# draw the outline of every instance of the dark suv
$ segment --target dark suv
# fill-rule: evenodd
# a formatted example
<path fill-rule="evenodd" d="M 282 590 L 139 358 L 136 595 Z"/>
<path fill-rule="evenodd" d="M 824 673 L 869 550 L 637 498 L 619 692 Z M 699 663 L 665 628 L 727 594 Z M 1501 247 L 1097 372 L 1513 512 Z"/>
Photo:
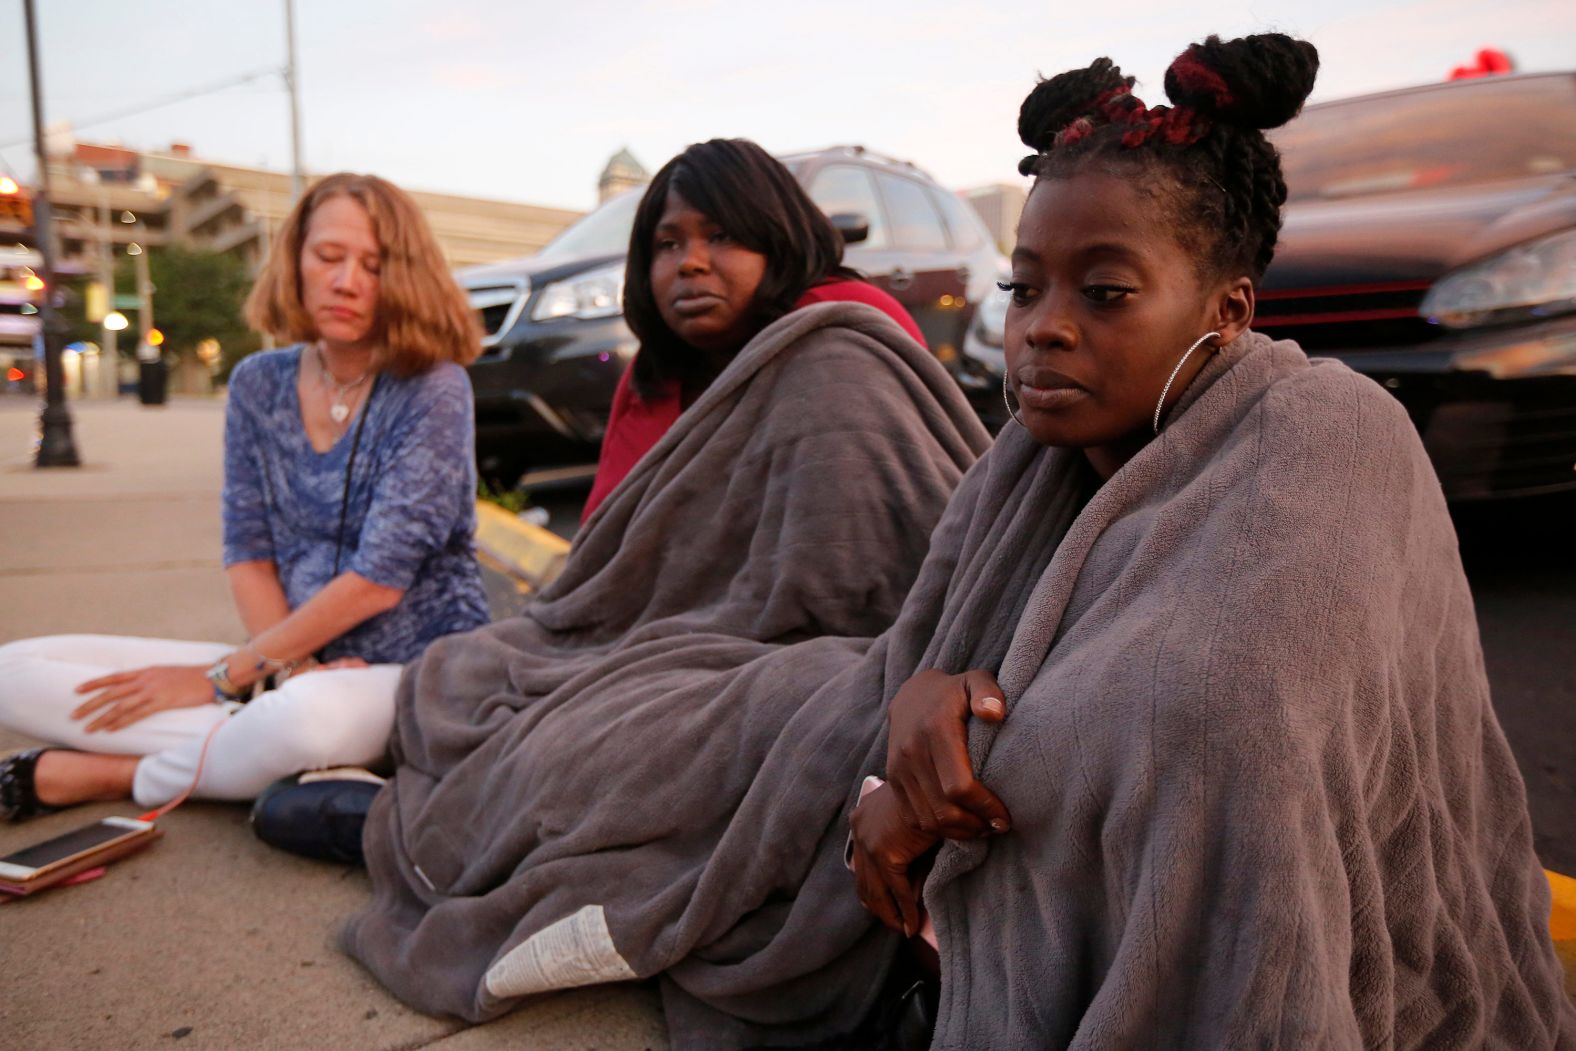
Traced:
<path fill-rule="evenodd" d="M 637 347 L 620 314 L 624 261 L 640 189 L 613 199 L 575 223 L 534 257 L 463 270 L 457 275 L 484 322 L 484 353 L 470 368 L 476 398 L 477 452 L 482 474 L 498 484 L 536 484 L 591 475 L 617 381 Z M 848 246 L 844 261 L 905 304 L 940 360 L 955 364 L 977 305 L 992 291 L 1002 263 L 987 230 L 969 205 L 913 165 L 884 157 L 856 145 L 780 157 L 843 234 Z"/>

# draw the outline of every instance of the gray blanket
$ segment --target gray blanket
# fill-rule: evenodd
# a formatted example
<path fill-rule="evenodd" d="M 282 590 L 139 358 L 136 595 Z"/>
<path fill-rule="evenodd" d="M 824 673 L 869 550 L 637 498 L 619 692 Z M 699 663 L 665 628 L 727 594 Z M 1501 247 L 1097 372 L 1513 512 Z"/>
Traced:
<path fill-rule="evenodd" d="M 915 592 L 935 594 L 937 575 L 949 580 L 936 635 L 921 665 L 997 668 L 1010 707 L 1004 724 L 971 726 L 971 748 L 981 777 L 1011 809 L 1014 831 L 987 842 L 945 845 L 925 886 L 942 953 L 943 992 L 936 1048 L 1543 1048 L 1576 1046 L 1576 1021 L 1548 935 L 1549 891 L 1533 852 L 1521 778 L 1491 708 L 1470 596 L 1437 480 L 1403 411 L 1380 388 L 1335 362 L 1310 362 L 1294 347 L 1249 334 L 1212 359 L 1162 433 L 1080 508 L 1067 501 L 1077 454 L 1037 448 L 1013 426 L 958 489 Z M 909 607 L 893 635 L 925 619 Z"/>
<path fill-rule="evenodd" d="M 736 1032 L 827 1034 L 848 1028 L 868 1007 L 893 943 L 861 913 L 839 864 L 849 792 L 883 740 L 883 721 L 878 686 L 838 689 L 828 680 L 864 668 L 861 658 L 899 612 L 951 490 L 989 440 L 945 370 L 878 310 L 830 303 L 794 312 L 758 335 L 589 519 L 560 577 L 520 617 L 435 643 L 402 680 L 393 746 L 399 772 L 375 802 L 364 837 L 374 899 L 344 930 L 343 945 L 403 1000 L 427 1012 L 485 1020 L 535 992 L 664 972 L 674 1043 L 737 1046 Z"/>

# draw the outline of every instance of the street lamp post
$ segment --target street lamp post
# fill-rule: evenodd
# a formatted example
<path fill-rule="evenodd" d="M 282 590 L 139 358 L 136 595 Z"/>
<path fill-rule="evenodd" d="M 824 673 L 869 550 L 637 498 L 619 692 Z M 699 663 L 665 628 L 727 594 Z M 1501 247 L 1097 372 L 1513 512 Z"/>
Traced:
<path fill-rule="evenodd" d="M 104 312 L 106 316 L 114 307 L 113 301 L 115 293 L 113 241 L 108 190 L 96 169 L 88 168 L 83 174 L 83 181 L 95 186 L 98 203 L 97 235 L 99 244 L 98 259 L 99 284 L 104 298 Z M 101 321 L 101 332 L 99 364 L 99 383 L 105 396 L 112 399 L 117 396 L 119 383 L 117 329 Z"/>
<path fill-rule="evenodd" d="M 49 176 L 44 139 L 36 19 L 34 0 L 24 0 L 30 80 L 32 115 L 39 190 L 35 204 L 35 227 L 42 264 L 42 278 L 45 285 L 40 307 L 45 362 L 46 394 L 40 417 L 40 440 L 34 465 L 40 468 L 78 466 L 80 461 L 73 439 L 71 415 L 65 401 L 62 356 L 63 321 L 55 305 L 56 287 Z"/>
<path fill-rule="evenodd" d="M 155 328 L 153 294 L 155 290 L 151 280 L 149 265 L 149 254 L 145 244 L 146 227 L 139 223 L 137 230 L 138 241 L 132 246 L 135 250 L 130 252 L 134 261 L 136 292 L 138 298 L 139 332 L 139 351 L 147 343 L 148 333 Z"/>

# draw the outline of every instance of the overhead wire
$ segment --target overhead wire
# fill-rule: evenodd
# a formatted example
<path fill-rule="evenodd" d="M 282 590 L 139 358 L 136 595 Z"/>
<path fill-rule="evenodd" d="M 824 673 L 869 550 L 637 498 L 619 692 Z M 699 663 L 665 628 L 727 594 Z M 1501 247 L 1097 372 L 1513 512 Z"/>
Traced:
<path fill-rule="evenodd" d="M 107 123 L 224 90 L 269 77 L 284 75 L 284 70 L 277 68 L 266 68 L 199 87 L 180 92 L 151 101 L 130 106 L 85 120 L 71 122 L 72 128 L 86 128 Z M 31 143 L 31 137 L 0 143 L 0 151 Z M 0 152 L 0 163 L 4 163 L 3 152 Z"/>

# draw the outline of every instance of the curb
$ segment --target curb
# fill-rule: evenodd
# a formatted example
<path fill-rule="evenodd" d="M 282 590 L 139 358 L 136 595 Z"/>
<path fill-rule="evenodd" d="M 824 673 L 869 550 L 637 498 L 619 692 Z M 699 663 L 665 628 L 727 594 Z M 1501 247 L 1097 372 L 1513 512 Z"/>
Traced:
<path fill-rule="evenodd" d="M 491 568 L 509 577 L 521 593 L 530 593 L 546 587 L 560 572 L 571 548 L 568 541 L 544 528 L 531 524 L 490 502 L 478 501 L 476 506 L 477 516 L 476 544 L 478 556 Z"/>
<path fill-rule="evenodd" d="M 1576 998 L 1576 879 L 1548 870 L 1544 871 L 1550 885 L 1552 902 L 1550 929 L 1556 952 L 1565 968 L 1566 989 L 1571 998 Z"/>

